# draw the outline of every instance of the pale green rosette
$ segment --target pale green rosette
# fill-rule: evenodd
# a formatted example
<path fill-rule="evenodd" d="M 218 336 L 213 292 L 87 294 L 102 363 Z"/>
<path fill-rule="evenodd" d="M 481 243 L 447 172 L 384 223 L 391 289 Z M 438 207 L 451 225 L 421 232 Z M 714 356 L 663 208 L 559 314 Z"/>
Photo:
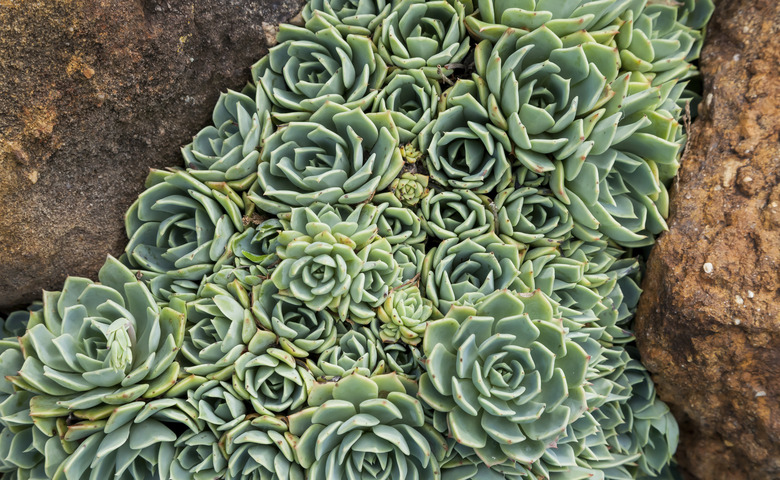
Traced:
<path fill-rule="evenodd" d="M 476 194 L 470 190 L 457 189 L 449 191 L 442 191 L 432 190 L 421 200 L 420 209 L 422 226 L 428 234 L 443 240 L 458 238 L 464 239 L 478 236 L 487 233 L 495 228 L 495 222 L 494 207 L 488 197 Z"/>
<path fill-rule="evenodd" d="M 363 204 L 352 210 L 348 208 L 335 208 L 329 205 L 315 209 L 297 208 L 290 214 L 287 229 L 279 235 L 280 246 L 277 252 L 282 261 L 272 273 L 271 279 L 282 294 L 293 296 L 316 312 L 327 308 L 337 313 L 341 320 L 348 318 L 360 323 L 366 323 L 376 316 L 374 308 L 383 302 L 390 289 L 399 283 L 400 268 L 393 258 L 390 244 L 387 240 L 377 236 L 377 218 L 379 211 L 373 205 Z"/>
<path fill-rule="evenodd" d="M 498 465 L 510 460 L 528 465 L 538 460 L 545 452 L 587 408 L 584 384 L 588 363 L 587 353 L 577 344 L 567 339 L 562 324 L 553 315 L 553 306 L 542 293 L 518 294 L 504 290 L 494 292 L 476 301 L 474 306 L 454 306 L 443 319 L 430 323 L 423 342 L 427 372 L 421 376 L 419 396 L 437 412 L 434 416 L 434 425 L 439 431 L 446 432 L 459 443 L 472 448 L 487 466 Z"/>
<path fill-rule="evenodd" d="M 220 258 L 225 255 L 232 236 L 244 230 L 242 217 L 245 204 L 241 198 L 233 194 L 227 195 L 209 187 L 188 173 L 180 170 L 173 172 L 152 170 L 146 181 L 146 189 L 126 212 L 125 225 L 129 240 L 123 259 L 131 268 L 141 270 L 140 275 L 157 297 L 163 299 L 178 288 L 174 286 L 179 282 L 188 282 L 183 290 L 191 289 L 191 282 L 198 282 L 213 271 Z"/>
<path fill-rule="evenodd" d="M 310 358 L 306 359 L 307 367 L 318 381 L 337 379 L 354 372 L 364 376 L 380 375 L 386 372 L 386 366 L 381 354 L 382 345 L 375 337 L 370 330 L 364 328 L 347 330 L 345 326 L 339 326 L 340 330 L 337 344 L 324 351 L 316 360 Z"/>
<path fill-rule="evenodd" d="M 427 152 L 427 165 L 431 178 L 443 185 L 457 189 L 468 189 L 478 194 L 485 194 L 502 189 L 509 185 L 512 177 L 511 162 L 512 145 L 506 132 L 490 123 L 490 113 L 488 109 L 488 90 L 485 81 L 475 74 L 471 79 L 461 79 L 443 94 L 439 106 L 439 114 L 436 120 L 421 133 L 420 142 L 421 149 Z"/>
<path fill-rule="evenodd" d="M 401 271 L 400 278 L 401 282 L 404 283 L 412 280 L 421 273 L 425 254 L 424 245 L 420 244 L 414 245 L 406 245 L 401 244 L 393 246 L 393 257 L 398 264 Z"/>
<path fill-rule="evenodd" d="M 259 286 L 253 289 L 254 302 L 252 306 L 252 310 L 258 322 L 266 329 L 274 333 L 278 338 L 279 345 L 283 350 L 297 358 L 304 358 L 311 355 L 318 355 L 337 342 L 336 317 L 326 310 L 314 311 L 304 306 L 302 301 L 292 296 L 279 294 L 279 290 L 272 281 L 266 280 Z"/>
<path fill-rule="evenodd" d="M 309 399 L 310 407 L 289 417 L 290 432 L 300 438 L 295 447 L 297 458 L 312 480 L 336 478 L 415 478 L 431 480 L 440 478 L 440 462 L 446 450 L 446 443 L 439 433 L 426 424 L 422 406 L 414 396 L 416 387 L 393 374 L 368 378 L 355 373 L 335 382 L 321 383 L 316 385 Z"/>
<path fill-rule="evenodd" d="M 374 36 L 380 54 L 389 65 L 394 65 L 404 70 L 421 70 L 430 78 L 437 79 L 452 73 L 452 65 L 461 62 L 469 52 L 469 41 L 464 23 L 465 11 L 462 2 L 448 2 L 444 0 L 427 1 L 423 0 L 400 0 L 395 4 L 391 13 L 385 18 Z"/>
<path fill-rule="evenodd" d="M 228 187 L 239 192 L 247 190 L 256 178 L 261 142 L 270 135 L 275 129 L 270 116 L 271 105 L 264 91 L 250 84 L 241 93 L 230 90 L 226 93 L 221 94 L 212 116 L 213 124 L 202 129 L 193 139 L 192 143 L 182 148 L 182 153 L 189 173 L 198 180 L 207 184 L 213 183 L 224 183 Z"/>
<path fill-rule="evenodd" d="M 227 460 L 219 448 L 218 438 L 209 429 L 199 433 L 188 431 L 177 438 L 174 444 L 175 450 L 170 469 L 170 479 L 175 480 L 212 480 L 218 478 L 222 478 L 226 471 L 227 465 Z"/>
<path fill-rule="evenodd" d="M 258 181 L 248 196 L 262 210 L 274 214 L 289 212 L 293 207 L 312 206 L 316 203 L 356 205 L 369 199 L 378 191 L 385 189 L 399 173 L 403 165 L 400 150 L 397 130 L 389 113 L 364 113 L 358 109 L 352 109 L 327 101 L 308 121 L 288 123 L 268 138 L 261 153 L 261 162 L 258 168 Z"/>
<path fill-rule="evenodd" d="M 340 31 L 368 36 L 370 37 L 381 22 L 391 11 L 392 2 L 384 0 L 312 0 L 305 5 L 302 15 L 304 21 L 310 21 L 316 12 L 323 16 Z"/>
<path fill-rule="evenodd" d="M 395 179 L 391 184 L 389 189 L 402 204 L 408 207 L 414 207 L 428 192 L 429 177 L 424 175 L 405 172 L 400 177 Z"/>
<path fill-rule="evenodd" d="M 426 232 L 422 227 L 420 218 L 415 211 L 404 207 L 401 201 L 396 198 L 392 193 L 387 192 L 375 196 L 371 201 L 378 206 L 378 215 L 377 220 L 378 234 L 385 239 L 393 246 L 401 244 L 408 245 L 423 244 L 427 237 Z"/>
<path fill-rule="evenodd" d="M 510 243 L 517 243 L 523 245 L 544 246 L 557 245 L 570 237 L 573 226 L 573 219 L 566 206 L 547 189 L 522 186 L 518 188 L 510 188 L 503 190 L 496 195 L 495 206 L 497 213 L 496 228 L 501 239 Z"/>
<path fill-rule="evenodd" d="M 341 24 L 325 12 L 313 10 L 306 24 L 306 28 L 285 24 L 280 25 L 277 40 L 279 44 L 270 49 L 269 53 L 252 67 L 252 77 L 258 88 L 262 88 L 273 106 L 274 118 L 281 123 L 310 121 L 320 124 L 322 119 L 314 119 L 313 114 L 325 104 L 334 103 L 353 109 L 369 110 L 387 74 L 387 66 L 369 38 L 362 35 L 347 33 L 338 28 Z"/>
<path fill-rule="evenodd" d="M 412 70 L 396 69 L 388 76 L 385 86 L 381 89 L 375 100 L 372 108 L 372 112 L 380 112 L 389 111 L 398 129 L 401 144 L 409 144 L 414 147 L 418 146 L 418 136 L 423 129 L 436 118 L 441 94 L 441 88 L 438 82 L 425 76 L 424 71 L 418 69 Z"/>
<path fill-rule="evenodd" d="M 389 343 L 403 342 L 412 345 L 418 345 L 422 340 L 429 319 L 435 318 L 437 313 L 429 300 L 422 297 L 417 286 L 411 285 L 392 292 L 385 301 L 378 309 L 377 314 L 378 320 L 382 323 L 379 335 L 382 341 Z"/>
<path fill-rule="evenodd" d="M 43 418 L 61 416 L 73 411 L 86 409 L 104 404 L 121 405 L 139 398 L 151 399 L 163 394 L 176 383 L 180 366 L 175 358 L 182 345 L 185 327 L 185 314 L 168 307 L 159 307 L 149 291 L 127 268 L 110 255 L 98 275 L 100 283 L 78 277 L 68 277 L 61 292 L 45 292 L 42 310 L 31 313 L 27 331 L 20 340 L 25 359 L 18 375 L 10 378 L 16 387 L 38 394 L 38 402 L 31 405 L 32 415 Z"/>
<path fill-rule="evenodd" d="M 525 291 L 526 287 L 519 278 L 521 258 L 517 245 L 503 243 L 494 233 L 488 233 L 476 237 L 463 240 L 452 238 L 445 240 L 438 246 L 428 252 L 422 267 L 421 282 L 426 296 L 440 312 L 445 313 L 457 302 L 472 302 L 497 290 L 508 289 Z"/>
<path fill-rule="evenodd" d="M 225 479 L 230 480 L 304 480 L 306 476 L 304 470 L 297 462 L 293 448 L 296 442 L 295 437 L 290 434 L 285 420 L 277 417 L 262 415 L 248 417 L 223 435 L 219 445 L 229 459 L 227 472 Z"/>

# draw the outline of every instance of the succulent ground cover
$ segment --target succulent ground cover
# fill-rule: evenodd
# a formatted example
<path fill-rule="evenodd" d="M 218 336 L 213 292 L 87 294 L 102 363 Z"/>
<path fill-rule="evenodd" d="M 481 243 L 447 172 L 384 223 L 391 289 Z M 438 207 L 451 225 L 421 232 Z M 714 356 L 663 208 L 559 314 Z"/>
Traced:
<path fill-rule="evenodd" d="M 695 112 L 695 62 L 713 5 L 709 0 L 676 3 L 641 0 L 311 0 L 303 12 L 304 26 L 282 25 L 276 46 L 252 68 L 252 81 L 241 91 L 222 94 L 212 120 L 182 151 L 186 167 L 150 173 L 146 189 L 126 214 L 128 245 L 120 259 L 108 258 L 96 282 L 71 276 L 59 292 L 45 292 L 43 301 L 0 322 L 0 473 L 6 479 L 441 479 L 621 479 L 667 477 L 679 430 L 632 347 L 631 319 L 638 300 L 642 253 L 666 227 L 669 181 L 674 177 L 685 136 L 680 120 L 690 104 Z"/>

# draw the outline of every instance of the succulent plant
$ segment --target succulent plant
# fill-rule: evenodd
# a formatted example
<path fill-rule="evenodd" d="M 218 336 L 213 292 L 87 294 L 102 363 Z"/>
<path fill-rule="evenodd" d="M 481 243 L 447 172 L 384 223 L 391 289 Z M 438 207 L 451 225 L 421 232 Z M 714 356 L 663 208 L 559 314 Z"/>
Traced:
<path fill-rule="evenodd" d="M 202 129 L 193 139 L 192 143 L 182 148 L 182 152 L 189 174 L 204 183 L 215 182 L 224 182 L 226 186 L 236 191 L 243 191 L 248 189 L 256 178 L 259 151 L 263 140 L 271 134 L 275 128 L 270 117 L 271 104 L 264 91 L 249 84 L 241 93 L 233 91 L 221 94 L 212 116 L 213 124 Z"/>
<path fill-rule="evenodd" d="M 337 344 L 327 349 L 314 362 L 311 358 L 306 360 L 307 367 L 318 381 L 344 377 L 349 374 L 355 372 L 365 376 L 372 376 L 385 373 L 386 366 L 380 354 L 382 347 L 381 342 L 377 340 L 370 330 L 362 329 L 348 329 L 340 325 L 340 332 Z"/>
<path fill-rule="evenodd" d="M 426 240 L 427 234 L 422 228 L 420 218 L 416 212 L 404 207 L 401 201 L 397 199 L 395 195 L 388 192 L 376 195 L 371 201 L 378 206 L 378 215 L 377 219 L 378 235 L 386 239 L 391 245 L 403 244 L 410 245 L 422 243 Z"/>
<path fill-rule="evenodd" d="M 43 302 L 0 319 L 0 477 L 11 480 L 247 479 L 252 480 L 372 478 L 564 480 L 668 478 L 679 431 L 667 406 L 657 398 L 650 376 L 638 360 L 631 323 L 640 293 L 640 255 L 666 227 L 670 185 L 687 135 L 680 119 L 700 101 L 696 66 L 706 23 L 714 8 L 711 0 L 654 1 L 636 0 L 308 0 L 299 25 L 281 25 L 276 46 L 252 67 L 252 81 L 241 90 L 222 93 L 207 125 L 182 150 L 185 169 L 153 170 L 125 220 L 129 242 L 120 260 L 108 257 L 97 282 L 70 276 L 60 292 L 45 292 Z"/>
<path fill-rule="evenodd" d="M 399 173 L 403 164 L 398 144 L 397 130 L 389 113 L 364 113 L 358 109 L 351 109 L 328 101 L 305 122 L 293 122 L 279 129 L 267 139 L 261 153 L 261 162 L 258 168 L 258 181 L 249 196 L 261 209 L 273 214 L 288 212 L 294 207 L 309 206 L 318 203 L 355 205 L 370 199 L 376 191 L 386 188 Z"/>
<path fill-rule="evenodd" d="M 260 480 L 302 480 L 306 479 L 303 468 L 296 461 L 293 447 L 295 443 L 295 439 L 288 431 L 287 423 L 282 419 L 276 417 L 264 415 L 258 416 L 251 415 L 223 435 L 220 444 L 229 460 L 226 478 L 230 480 L 237 479 Z"/>
<path fill-rule="evenodd" d="M 425 331 L 429 319 L 436 314 L 435 310 L 431 302 L 421 296 L 419 289 L 412 285 L 394 291 L 390 294 L 383 304 L 378 308 L 377 315 L 382 324 L 380 333 L 380 337 L 384 342 L 395 343 L 402 341 L 411 345 L 419 344 Z"/>
<path fill-rule="evenodd" d="M 504 243 L 493 233 L 487 233 L 479 236 L 462 240 L 452 238 L 445 240 L 438 246 L 428 252 L 423 263 L 421 278 L 426 297 L 431 300 L 441 313 L 446 313 L 456 302 L 472 302 L 497 290 L 512 289 L 523 291 L 525 288 L 519 277 L 520 253 L 517 246 Z"/>
<path fill-rule="evenodd" d="M 422 227 L 431 235 L 444 240 L 455 238 L 463 239 L 482 235 L 492 230 L 495 225 L 495 216 L 491 207 L 489 198 L 483 195 L 479 195 L 469 190 L 456 189 L 449 191 L 441 191 L 431 190 L 422 200 L 420 206 Z"/>
<path fill-rule="evenodd" d="M 103 404 L 121 405 L 139 398 L 153 398 L 162 394 L 176 382 L 180 366 L 174 359 L 183 342 L 185 321 L 184 314 L 169 307 L 160 308 L 147 288 L 124 266 L 110 255 L 98 274 L 99 284 L 85 278 L 68 277 L 61 292 L 47 292 L 44 297 L 43 308 L 31 314 L 27 332 L 20 340 L 25 357 L 23 366 L 11 380 L 18 388 L 32 392 L 68 411 L 85 409 Z M 32 415 L 44 417 L 51 416 L 45 407 L 39 412 L 33 407 Z"/>
<path fill-rule="evenodd" d="M 437 82 L 428 78 L 422 70 L 406 70 L 398 69 L 391 72 L 386 80 L 386 84 L 380 91 L 374 101 L 372 112 L 382 112 L 389 111 L 398 129 L 400 142 L 413 147 L 417 145 L 418 134 L 435 118 L 438 112 L 438 105 L 441 93 L 441 88 Z"/>
<path fill-rule="evenodd" d="M 280 346 L 283 350 L 297 358 L 304 358 L 313 354 L 319 354 L 335 344 L 337 340 L 336 324 L 337 320 L 331 313 L 326 310 L 314 311 L 304 306 L 302 301 L 292 296 L 279 294 L 279 290 L 272 281 L 266 280 L 260 286 L 253 289 L 254 302 L 252 308 L 255 317 L 262 326 L 276 335 Z"/>
<path fill-rule="evenodd" d="M 329 205 L 313 210 L 309 208 L 297 208 L 292 211 L 287 228 L 279 237 L 280 246 L 277 252 L 282 261 L 274 270 L 271 279 L 282 294 L 293 296 L 303 301 L 305 305 L 315 311 L 320 311 L 327 307 L 338 314 L 342 320 L 348 317 L 363 324 L 369 321 L 375 316 L 374 308 L 383 302 L 390 288 L 397 286 L 400 269 L 393 258 L 389 241 L 377 236 L 376 218 L 379 212 L 373 205 L 363 204 L 352 210 L 348 208 L 335 208 Z"/>
<path fill-rule="evenodd" d="M 357 478 L 417 478 L 434 479 L 439 477 L 439 462 L 444 456 L 446 444 L 441 436 L 426 423 L 422 406 L 408 386 L 395 374 L 382 375 L 369 378 L 354 373 L 336 382 L 317 383 L 308 402 L 310 407 L 289 417 L 290 432 L 299 437 L 295 450 L 301 465 L 308 470 L 310 480 L 351 477 Z"/>
<path fill-rule="evenodd" d="M 408 282 L 421 273 L 425 252 L 424 245 L 406 245 L 401 244 L 393 246 L 393 257 L 399 266 L 401 271 L 400 278 L 402 283 Z"/>
<path fill-rule="evenodd" d="M 316 12 L 327 17 L 330 23 L 346 32 L 355 33 L 370 36 L 379 24 L 390 12 L 392 3 L 385 0 L 312 0 L 305 5 L 302 14 L 304 21 L 310 21 Z"/>
<path fill-rule="evenodd" d="M 469 189 L 478 194 L 484 194 L 503 189 L 510 184 L 512 176 L 510 155 L 512 150 L 509 138 L 505 132 L 490 123 L 490 114 L 487 107 L 488 92 L 486 82 L 475 74 L 471 79 L 461 79 L 443 94 L 439 106 L 439 114 L 436 120 L 421 132 L 420 145 L 427 153 L 427 164 L 431 178 L 445 186 L 458 189 Z"/>
<path fill-rule="evenodd" d="M 318 10 L 312 10 L 305 28 L 287 24 L 281 24 L 277 38 L 279 44 L 271 48 L 268 54 L 252 67 L 253 80 L 265 93 L 273 105 L 274 118 L 283 123 L 312 121 L 328 128 L 327 118 L 312 116 L 317 110 L 329 103 L 336 103 L 348 109 L 369 109 L 387 74 L 387 67 L 384 60 L 368 37 L 358 34 L 343 33 L 330 22 L 334 17 Z"/>
<path fill-rule="evenodd" d="M 430 323 L 423 342 L 427 371 L 420 379 L 420 397 L 435 410 L 447 416 L 433 423 L 441 431 L 447 430 L 458 443 L 474 448 L 478 456 L 489 466 L 505 462 L 509 459 L 525 464 L 535 462 L 555 440 L 586 410 L 585 393 L 583 387 L 588 360 L 587 355 L 577 344 L 565 338 L 563 327 L 554 319 L 552 306 L 542 293 L 516 294 L 505 291 L 496 291 L 476 301 L 474 306 L 454 306 L 443 319 Z"/>
<path fill-rule="evenodd" d="M 428 187 L 429 179 L 426 175 L 411 173 L 402 173 L 400 177 L 395 179 L 390 185 L 390 189 L 398 200 L 405 206 L 412 207 L 418 204 L 421 199 L 429 192 Z"/>
<path fill-rule="evenodd" d="M 132 205 L 126 214 L 125 220 L 126 232 L 130 239 L 125 250 L 125 259 L 129 266 L 151 274 L 143 274 L 143 280 L 149 279 L 151 290 L 156 291 L 158 284 L 169 287 L 172 280 L 186 280 L 198 282 L 213 270 L 216 263 L 225 252 L 234 233 L 243 231 L 242 213 L 243 203 L 209 187 L 185 171 L 167 172 L 153 169 L 147 178 L 146 189 Z"/>
<path fill-rule="evenodd" d="M 383 21 L 374 36 L 380 54 L 388 65 L 393 65 L 405 70 L 421 70 L 430 78 L 437 79 L 444 75 L 449 75 L 452 70 L 452 65 L 461 62 L 469 52 L 469 42 L 463 22 L 465 11 L 462 3 L 443 0 L 428 1 L 424 0 L 400 0 L 394 6 L 393 10 Z"/>

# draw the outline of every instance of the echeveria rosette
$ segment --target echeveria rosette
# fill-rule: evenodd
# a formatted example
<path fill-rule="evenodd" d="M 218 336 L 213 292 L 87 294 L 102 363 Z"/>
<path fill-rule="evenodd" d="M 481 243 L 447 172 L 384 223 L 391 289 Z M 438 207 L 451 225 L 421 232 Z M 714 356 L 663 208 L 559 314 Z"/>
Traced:
<path fill-rule="evenodd" d="M 393 246 L 401 244 L 407 245 L 411 245 L 424 243 L 427 237 L 425 230 L 422 229 L 421 220 L 417 213 L 414 210 L 404 207 L 401 201 L 394 195 L 389 192 L 376 195 L 371 201 L 378 206 L 378 214 L 377 219 L 378 235 L 384 238 Z"/>
<path fill-rule="evenodd" d="M 235 369 L 235 363 L 251 344 L 254 348 L 263 348 L 276 342 L 276 336 L 269 332 L 261 331 L 251 309 L 250 291 L 236 278 L 227 275 L 224 280 L 230 280 L 228 284 L 204 283 L 196 295 L 180 295 L 174 297 L 174 303 L 183 305 L 187 313 L 187 331 L 181 350 L 182 361 L 185 372 L 197 377 L 200 384 L 207 379 L 226 381 L 230 379 Z"/>
<path fill-rule="evenodd" d="M 286 230 L 279 235 L 280 246 L 277 252 L 282 261 L 273 271 L 271 279 L 283 295 L 290 295 L 303 301 L 305 305 L 316 312 L 328 308 L 343 320 L 347 318 L 360 323 L 366 323 L 376 316 L 374 308 L 383 302 L 390 289 L 399 284 L 400 269 L 393 257 L 391 247 L 388 241 L 377 236 L 377 218 L 379 211 L 374 205 L 362 204 L 353 210 L 349 207 L 337 208 L 327 205 L 316 209 L 306 208 L 295 208 L 290 215 Z"/>
<path fill-rule="evenodd" d="M 289 212 L 293 207 L 312 206 L 316 203 L 356 205 L 369 199 L 378 191 L 385 189 L 401 171 L 403 164 L 400 151 L 397 130 L 389 113 L 367 113 L 327 101 L 307 122 L 292 122 L 282 127 L 267 139 L 261 153 L 261 162 L 258 168 L 258 181 L 249 194 L 250 199 L 262 210 L 274 214 Z"/>
<path fill-rule="evenodd" d="M 302 480 L 306 478 L 304 470 L 297 462 L 293 448 L 296 440 L 288 431 L 287 422 L 282 418 L 265 415 L 251 415 L 223 435 L 219 444 L 228 458 L 228 467 L 225 478 L 229 480 Z"/>
<path fill-rule="evenodd" d="M 289 353 L 279 348 L 262 346 L 255 348 L 251 344 L 248 351 L 241 355 L 236 362 L 235 371 L 233 378 L 233 386 L 240 397 L 250 402 L 256 412 L 262 415 L 271 415 L 294 411 L 304 404 L 314 379 L 311 372 L 296 362 L 296 358 Z"/>
<path fill-rule="evenodd" d="M 495 218 L 494 211 L 489 198 L 464 189 L 456 189 L 448 191 L 439 191 L 433 188 L 422 200 L 420 204 L 420 210 L 422 226 L 429 235 L 444 240 L 452 238 L 459 238 L 463 239 L 477 236 L 487 233 L 495 227 Z"/>
<path fill-rule="evenodd" d="M 302 12 L 302 19 L 309 22 L 316 12 L 326 17 L 329 22 L 345 33 L 355 33 L 370 37 L 382 20 L 390 13 L 392 2 L 384 0 L 312 0 L 306 4 Z"/>
<path fill-rule="evenodd" d="M 404 283 L 412 280 L 421 273 L 423 263 L 425 256 L 425 244 L 410 245 L 398 244 L 393 247 L 393 257 L 398 264 L 401 271 L 400 278 L 401 282 Z"/>
<path fill-rule="evenodd" d="M 389 343 L 403 342 L 412 345 L 418 345 L 421 341 L 427 325 L 428 320 L 440 316 L 428 299 L 422 297 L 418 287 L 411 285 L 392 292 L 377 310 L 377 317 L 381 324 L 379 335 L 382 341 Z"/>
<path fill-rule="evenodd" d="M 491 466 L 511 460 L 526 464 L 536 462 L 564 431 L 568 425 L 577 420 L 587 408 L 584 384 L 588 360 L 586 352 L 567 338 L 559 319 L 553 318 L 553 306 L 542 293 L 520 294 L 499 290 L 477 300 L 473 306 L 455 305 L 443 319 L 430 323 L 423 342 L 427 371 L 420 379 L 419 396 L 438 413 L 434 416 L 434 426 L 454 437 L 457 442 L 472 448 L 486 465 Z"/>
<path fill-rule="evenodd" d="M 125 226 L 129 241 L 123 258 L 130 268 L 141 269 L 142 279 L 148 282 L 151 290 L 157 297 L 162 292 L 171 292 L 171 283 L 178 281 L 200 282 L 204 275 L 211 274 L 218 260 L 225 254 L 233 234 L 244 230 L 242 218 L 243 201 L 229 196 L 209 187 L 185 171 L 168 172 L 160 170 L 152 170 L 146 181 L 146 189 L 132 205 L 125 216 Z"/>
<path fill-rule="evenodd" d="M 520 251 L 516 245 L 504 243 L 493 233 L 488 233 L 463 240 L 452 238 L 442 241 L 440 245 L 430 250 L 426 256 L 422 269 L 421 282 L 425 295 L 441 313 L 446 313 L 456 302 L 472 302 L 497 290 L 508 289 L 525 291 L 526 287 L 519 278 L 521 259 Z"/>
<path fill-rule="evenodd" d="M 530 467 L 511 460 L 491 466 L 486 465 L 478 456 L 473 448 L 460 444 L 452 438 L 447 438 L 448 450 L 442 465 L 442 480 L 464 480 L 477 478 L 481 480 L 530 480 L 536 478 L 531 475 Z"/>
<path fill-rule="evenodd" d="M 279 261 L 276 251 L 278 244 L 278 236 L 283 227 L 280 221 L 276 218 L 268 218 L 253 226 L 247 227 L 243 232 L 235 234 L 230 240 L 225 254 L 220 258 L 215 267 L 216 271 L 225 268 L 250 270 L 255 270 L 267 277 Z"/>
<path fill-rule="evenodd" d="M 376 97 L 372 109 L 373 113 L 389 111 L 398 129 L 400 142 L 413 148 L 418 146 L 418 136 L 423 129 L 434 120 L 438 112 L 438 105 L 441 94 L 441 88 L 438 82 L 428 78 L 422 70 L 418 69 L 410 70 L 398 69 L 392 71 L 388 77 L 385 84 Z"/>
<path fill-rule="evenodd" d="M 316 384 L 309 399 L 309 408 L 289 417 L 290 432 L 299 437 L 295 449 L 297 458 L 312 480 L 335 478 L 415 478 L 432 480 L 440 478 L 440 462 L 445 453 L 446 444 L 442 436 L 426 423 L 422 405 L 415 397 L 414 385 L 393 374 L 370 377 L 353 374 L 334 382 Z"/>
<path fill-rule="evenodd" d="M 203 183 L 222 182 L 235 191 L 243 191 L 248 189 L 256 178 L 261 142 L 275 130 L 270 116 L 271 104 L 264 91 L 249 84 L 242 92 L 230 91 L 221 94 L 212 116 L 213 124 L 202 129 L 193 139 L 192 143 L 182 148 L 182 153 L 189 173 Z"/>
<path fill-rule="evenodd" d="M 218 478 L 223 478 L 227 468 L 227 460 L 219 448 L 219 439 L 209 429 L 201 432 L 187 431 L 176 439 L 174 444 L 175 450 L 170 469 L 170 479 L 175 480 L 183 480 L 187 479 L 198 480 L 212 480 Z"/>
<path fill-rule="evenodd" d="M 546 246 L 559 244 L 570 236 L 573 225 L 573 220 L 566 206 L 547 189 L 522 186 L 518 188 L 510 188 L 503 190 L 497 194 L 494 202 L 497 215 L 496 227 L 500 238 L 508 242 L 516 242 L 523 245 Z"/>
<path fill-rule="evenodd" d="M 315 9 L 306 23 L 306 28 L 285 24 L 280 25 L 277 40 L 279 44 L 271 48 L 268 54 L 252 67 L 253 80 L 265 93 L 273 105 L 273 117 L 281 123 L 310 121 L 322 123 L 312 115 L 326 103 L 335 103 L 350 108 L 369 110 L 387 74 L 387 66 L 370 39 L 362 35 L 343 33 L 330 22 L 334 18 Z"/>
<path fill-rule="evenodd" d="M 484 80 L 475 74 L 471 79 L 461 79 L 443 94 L 439 106 L 439 114 L 436 120 L 420 133 L 420 147 L 427 152 L 426 161 L 431 178 L 442 185 L 457 189 L 468 189 L 478 194 L 484 194 L 503 189 L 511 183 L 512 174 L 511 165 L 512 146 L 506 132 L 491 124 L 487 105 L 488 95 L 487 86 Z"/>
<path fill-rule="evenodd" d="M 185 328 L 185 314 L 171 308 L 158 306 L 147 287 L 137 280 L 134 274 L 110 255 L 98 274 L 100 284 L 81 277 L 68 277 L 61 292 L 45 292 L 42 310 L 31 313 L 27 332 L 20 340 L 25 357 L 24 364 L 12 381 L 18 388 L 38 394 L 43 403 L 55 403 L 59 408 L 37 410 L 33 405 L 32 415 L 43 417 L 64 415 L 62 411 L 82 410 L 104 404 L 121 405 L 139 398 L 154 398 L 166 392 L 177 380 L 179 365 L 175 359 L 183 341 Z"/>
<path fill-rule="evenodd" d="M 339 324 L 340 331 L 337 344 L 324 351 L 317 359 L 307 358 L 306 363 L 308 369 L 318 381 L 340 378 L 354 372 L 358 373 L 364 376 L 371 376 L 383 374 L 386 370 L 386 366 L 380 352 L 382 348 L 381 342 L 367 328 L 349 329 Z"/>
<path fill-rule="evenodd" d="M 253 289 L 254 302 L 252 306 L 252 310 L 258 322 L 266 329 L 277 335 L 280 348 L 297 358 L 304 358 L 310 355 L 318 355 L 337 342 L 336 319 L 333 314 L 326 310 L 315 311 L 305 307 L 302 301 L 292 296 L 279 294 L 279 290 L 272 281 L 266 280 L 260 286 Z"/>
<path fill-rule="evenodd" d="M 414 207 L 428 192 L 429 177 L 425 175 L 415 173 L 405 172 L 392 182 L 389 188 L 395 197 L 402 202 L 402 204 L 408 207 Z"/>
<path fill-rule="evenodd" d="M 431 79 L 438 79 L 451 73 L 453 64 L 461 62 L 469 52 L 469 42 L 464 23 L 465 10 L 461 2 L 448 2 L 444 0 L 429 1 L 423 0 L 401 0 L 394 5 L 393 11 L 383 20 L 374 37 L 380 54 L 388 64 L 404 70 L 421 70 Z"/>

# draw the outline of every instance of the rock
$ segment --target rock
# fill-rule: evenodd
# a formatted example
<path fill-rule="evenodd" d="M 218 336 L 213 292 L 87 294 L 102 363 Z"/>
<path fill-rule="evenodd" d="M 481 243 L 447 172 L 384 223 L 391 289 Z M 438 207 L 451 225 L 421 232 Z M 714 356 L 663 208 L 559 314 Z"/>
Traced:
<path fill-rule="evenodd" d="M 0 0 L 0 172 L 0 308 L 7 309 L 39 297 L 41 288 L 58 289 L 67 274 L 94 277 L 107 254 L 120 254 L 126 241 L 123 224 L 123 213 L 141 190 L 149 167 L 184 165 L 178 149 L 207 123 L 219 93 L 228 88 L 241 89 L 249 77 L 249 66 L 265 54 L 277 23 L 289 20 L 301 10 L 304 0 L 68 0 L 62 1 Z"/>
<path fill-rule="evenodd" d="M 705 84 L 699 119 L 694 124 L 673 196 L 669 232 L 661 236 L 649 258 L 643 294 L 636 319 L 637 340 L 645 365 L 653 372 L 662 399 L 670 404 L 683 429 L 678 455 L 681 466 L 696 479 L 780 479 L 780 263 L 780 80 L 777 70 L 780 60 L 780 4 L 774 0 L 740 0 L 731 2 L 721 1 L 711 22 L 701 60 Z"/>

